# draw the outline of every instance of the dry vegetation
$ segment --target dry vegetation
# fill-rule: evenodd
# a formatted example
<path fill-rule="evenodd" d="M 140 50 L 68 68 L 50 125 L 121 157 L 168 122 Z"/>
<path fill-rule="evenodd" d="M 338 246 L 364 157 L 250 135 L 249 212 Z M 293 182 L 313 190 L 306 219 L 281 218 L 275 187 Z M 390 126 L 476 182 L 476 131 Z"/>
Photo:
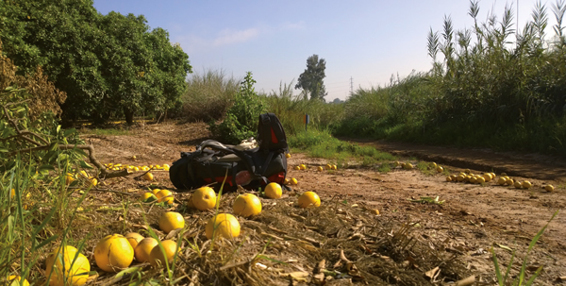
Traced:
<path fill-rule="evenodd" d="M 335 285 L 442 285 L 474 276 L 477 285 L 493 285 L 495 277 L 489 249 L 493 246 L 502 263 L 508 263 L 510 256 L 505 247 L 517 250 L 519 262 L 523 258 L 529 241 L 551 216 L 553 211 L 564 207 L 563 187 L 553 194 L 547 194 L 536 189 L 530 194 L 492 185 L 481 186 L 447 183 L 442 175 L 427 175 L 418 170 L 409 171 L 397 169 L 385 174 L 377 172 L 375 167 L 354 164 L 335 171 L 318 172 L 313 169 L 305 171 L 290 170 L 290 176 L 297 177 L 300 183 L 278 200 L 261 198 L 264 208 L 261 214 L 250 219 L 239 218 L 243 235 L 233 240 L 208 241 L 204 235 L 204 224 L 215 212 L 202 212 L 187 208 L 186 204 L 190 193 L 176 193 L 174 206 L 168 208 L 138 202 L 142 193 L 153 188 L 173 189 L 166 172 L 155 172 L 156 180 L 150 183 L 133 177 L 108 179 L 88 193 L 73 223 L 69 241 L 74 242 L 85 240 L 85 252 L 97 274 L 91 277 L 93 283 L 128 285 L 133 281 L 153 281 L 159 285 L 168 281 L 166 271 L 154 269 L 148 265 L 134 263 L 120 281 L 116 275 L 102 272 L 93 263 L 92 251 L 97 240 L 111 233 L 125 234 L 134 230 L 148 237 L 146 229 L 151 226 L 161 238 L 182 239 L 181 248 L 175 264 L 174 281 L 181 285 Z M 131 163 L 131 154 L 138 154 L 137 165 L 169 163 L 208 135 L 204 124 L 177 124 L 165 123 L 132 130 L 130 135 L 83 135 L 84 139 L 95 146 L 103 163 Z M 558 227 L 565 220 L 559 216 L 530 255 L 527 276 L 531 276 L 537 266 L 543 265 L 545 270 L 537 282 L 541 285 L 559 284 L 566 250 L 560 239 L 565 232 Z M 186 218 L 186 230 L 167 235 L 159 231 L 157 223 L 160 214 L 168 209 L 179 211 Z M 321 195 L 322 206 L 315 209 L 299 209 L 296 205 L 296 194 L 312 189 Z M 311 158 L 294 152 L 289 166 L 304 163 L 312 167 L 325 164 L 327 160 Z M 220 211 L 231 212 L 231 205 L 237 194 L 229 193 L 222 196 Z M 442 204 L 411 202 L 425 196 L 437 196 L 446 201 Z M 532 179 L 539 187 L 543 181 Z M 455 172 L 459 168 L 445 166 Z M 516 274 L 520 264 L 511 271 Z M 41 263 L 36 270 L 41 274 Z"/>

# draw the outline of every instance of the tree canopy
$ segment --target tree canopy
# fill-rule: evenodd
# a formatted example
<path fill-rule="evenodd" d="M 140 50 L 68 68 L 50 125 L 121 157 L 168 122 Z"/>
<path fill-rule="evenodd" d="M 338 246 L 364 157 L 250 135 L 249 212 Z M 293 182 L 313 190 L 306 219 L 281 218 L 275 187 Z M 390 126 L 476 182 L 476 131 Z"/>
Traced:
<path fill-rule="evenodd" d="M 20 0 L 4 1 L 0 0 L 0 38 L 4 43 L 4 54 L 11 58 L 18 67 L 21 74 L 33 74 L 39 65 L 60 90 L 67 93 L 67 100 L 61 105 L 63 121 L 69 123 L 79 119 L 89 119 L 102 124 L 111 117 L 124 116 L 130 124 L 134 115 L 162 113 L 179 105 L 180 98 L 186 88 L 185 77 L 191 70 L 187 55 L 179 46 L 170 44 L 168 32 L 160 28 L 150 30 L 146 20 L 143 16 L 125 15 L 115 12 L 103 15 L 97 12 L 91 0 Z"/>
<path fill-rule="evenodd" d="M 310 99 L 317 99 L 324 100 L 324 97 L 327 95 L 324 84 L 326 61 L 321 58 L 319 59 L 318 55 L 314 54 L 307 59 L 307 67 L 304 71 L 299 77 L 297 84 L 295 85 L 295 89 L 303 89 L 303 91 L 310 95 Z"/>

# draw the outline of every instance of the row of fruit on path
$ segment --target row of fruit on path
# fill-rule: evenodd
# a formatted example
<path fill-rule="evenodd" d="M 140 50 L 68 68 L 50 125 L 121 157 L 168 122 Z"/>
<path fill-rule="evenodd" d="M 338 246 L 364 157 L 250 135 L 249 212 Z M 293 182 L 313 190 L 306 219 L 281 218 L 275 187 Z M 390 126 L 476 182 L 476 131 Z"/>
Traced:
<path fill-rule="evenodd" d="M 317 166 L 315 169 L 319 171 L 330 170 L 337 170 L 337 165 L 333 164 L 327 164 L 324 166 Z M 305 164 L 300 164 L 296 166 L 295 165 L 294 170 L 306 170 L 310 168 Z"/>
<path fill-rule="evenodd" d="M 467 169 L 457 174 L 453 174 L 446 176 L 446 182 L 460 182 L 474 184 L 484 184 L 494 180 L 498 176 L 493 172 L 489 172 L 481 174 L 475 174 L 469 169 Z M 503 173 L 498 177 L 497 184 L 501 186 L 513 186 L 518 189 L 529 189 L 535 185 L 528 180 L 521 181 L 516 179 L 511 178 L 504 173 Z M 438 165 L 434 162 L 430 162 L 427 167 L 441 173 L 446 172 L 443 166 Z M 406 170 L 410 170 L 414 168 L 413 164 L 409 163 L 405 163 L 397 161 L 396 166 Z M 556 188 L 550 184 L 546 184 L 541 187 L 548 192 L 553 192 Z"/>
<path fill-rule="evenodd" d="M 129 233 L 124 236 L 117 234 L 109 235 L 100 240 L 94 248 L 94 257 L 97 267 L 106 272 L 117 272 L 130 266 L 134 260 L 141 263 L 147 262 L 156 267 L 172 263 L 179 246 L 174 240 L 167 240 L 159 241 L 153 237 L 144 237 L 138 233 Z M 48 275 L 49 285 L 82 285 L 87 282 L 90 265 L 88 259 L 73 246 L 67 245 L 51 253 L 46 262 L 46 275 Z M 233 214 L 227 213 L 219 213 L 210 218 L 205 227 L 205 236 L 209 239 L 221 237 L 229 239 L 240 236 L 240 225 L 238 220 L 234 215 L 245 217 L 257 215 L 262 212 L 262 205 L 260 199 L 252 193 L 246 193 L 238 196 L 233 203 Z M 215 191 L 209 187 L 203 187 L 196 190 L 189 199 L 188 206 L 202 211 L 214 209 L 217 203 L 217 197 Z M 185 228 L 185 219 L 179 212 L 169 211 L 163 213 L 158 222 L 159 228 L 167 234 L 175 230 Z M 146 193 L 141 197 L 146 202 L 150 199 L 172 205 L 174 198 L 172 192 L 165 189 L 150 193 Z M 317 207 L 321 204 L 319 196 L 313 192 L 304 192 L 298 199 L 298 206 L 302 208 Z M 282 187 L 276 183 L 270 183 L 265 188 L 265 197 L 272 199 L 278 199 L 282 197 Z M 16 275 L 11 279 L 17 279 Z"/>
<path fill-rule="evenodd" d="M 108 170 L 116 171 L 127 170 L 131 172 L 156 170 L 160 170 L 169 171 L 170 166 L 168 165 L 170 164 L 156 165 L 136 165 L 138 166 L 125 164 L 124 165 L 120 163 L 116 164 L 110 163 L 106 163 L 105 166 Z"/>
<path fill-rule="evenodd" d="M 497 178 L 496 174 L 492 172 L 481 174 L 476 174 L 472 173 L 468 168 L 466 170 L 457 174 L 452 174 L 446 177 L 446 182 L 461 182 L 475 184 L 482 184 L 487 183 Z M 508 176 L 503 172 L 498 178 L 496 184 L 502 186 L 513 186 L 518 189 L 528 189 L 533 188 L 534 184 L 528 180 L 521 181 L 517 179 L 514 179 Z M 545 184 L 547 185 L 542 186 L 546 191 L 551 192 L 555 190 L 554 186 L 550 184 Z"/>
<path fill-rule="evenodd" d="M 207 187 L 202 187 L 194 191 L 187 203 L 188 208 L 195 208 L 202 211 L 211 210 L 217 205 L 217 198 L 214 189 Z M 234 203 L 234 213 L 243 216 L 249 216 L 258 214 L 261 210 L 261 202 L 258 197 L 251 193 L 247 193 L 238 196 Z M 141 199 L 144 203 L 150 203 L 154 202 L 163 203 L 170 205 L 174 203 L 174 193 L 167 189 L 154 189 L 150 192 L 146 192 L 142 194 Z M 317 207 L 320 206 L 320 198 L 316 193 L 309 191 L 302 193 L 298 198 L 298 203 L 299 207 L 305 208 L 313 206 Z M 282 197 L 282 187 L 278 183 L 272 182 L 267 185 L 263 190 L 266 198 L 273 199 L 278 199 Z M 249 214 L 239 213 L 238 208 L 249 210 L 259 209 L 258 213 Z"/>

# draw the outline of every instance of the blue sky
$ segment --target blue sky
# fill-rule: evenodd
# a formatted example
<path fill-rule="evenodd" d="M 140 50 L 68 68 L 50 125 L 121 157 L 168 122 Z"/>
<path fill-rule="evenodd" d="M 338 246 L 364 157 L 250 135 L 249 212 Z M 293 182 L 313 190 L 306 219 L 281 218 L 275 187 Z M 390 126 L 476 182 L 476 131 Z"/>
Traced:
<path fill-rule="evenodd" d="M 256 82 L 256 90 L 268 93 L 273 90 L 278 91 L 280 83 L 294 83 L 306 67 L 306 59 L 315 53 L 327 61 L 325 83 L 328 94 L 326 100 L 345 99 L 349 94 L 352 81 L 354 89 L 385 86 L 393 74 L 404 77 L 413 71 L 429 71 L 432 61 L 427 54 L 427 35 L 430 29 L 441 32 L 444 15 L 451 16 L 455 30 L 472 26 L 472 20 L 467 14 L 469 7 L 469 0 L 404 0 L 394 1 L 371 0 L 350 1 L 320 0 L 256 1 L 217 0 L 205 1 L 175 0 L 156 1 L 142 0 L 94 0 L 94 7 L 102 14 L 114 11 L 126 14 L 145 15 L 151 28 L 161 27 L 169 31 L 171 43 L 179 43 L 188 56 L 194 72 L 199 73 L 209 70 L 221 70 L 227 75 L 241 80 L 247 71 L 251 71 Z M 519 28 L 528 19 L 537 0 L 503 1 L 481 0 L 479 19 L 483 22 L 490 10 L 500 19 L 506 4 L 513 5 L 514 13 L 519 8 Z M 550 26 L 555 23 L 550 7 L 555 1 L 541 1 L 547 5 Z"/>

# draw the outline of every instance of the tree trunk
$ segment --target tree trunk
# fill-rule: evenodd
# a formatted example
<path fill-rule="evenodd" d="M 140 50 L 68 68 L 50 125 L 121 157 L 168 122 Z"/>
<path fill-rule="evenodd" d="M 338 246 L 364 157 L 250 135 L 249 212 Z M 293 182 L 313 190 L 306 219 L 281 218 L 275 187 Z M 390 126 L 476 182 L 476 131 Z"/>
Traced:
<path fill-rule="evenodd" d="M 134 112 L 131 110 L 127 108 L 124 108 L 124 111 L 126 122 L 128 125 L 132 125 L 133 123 Z"/>

